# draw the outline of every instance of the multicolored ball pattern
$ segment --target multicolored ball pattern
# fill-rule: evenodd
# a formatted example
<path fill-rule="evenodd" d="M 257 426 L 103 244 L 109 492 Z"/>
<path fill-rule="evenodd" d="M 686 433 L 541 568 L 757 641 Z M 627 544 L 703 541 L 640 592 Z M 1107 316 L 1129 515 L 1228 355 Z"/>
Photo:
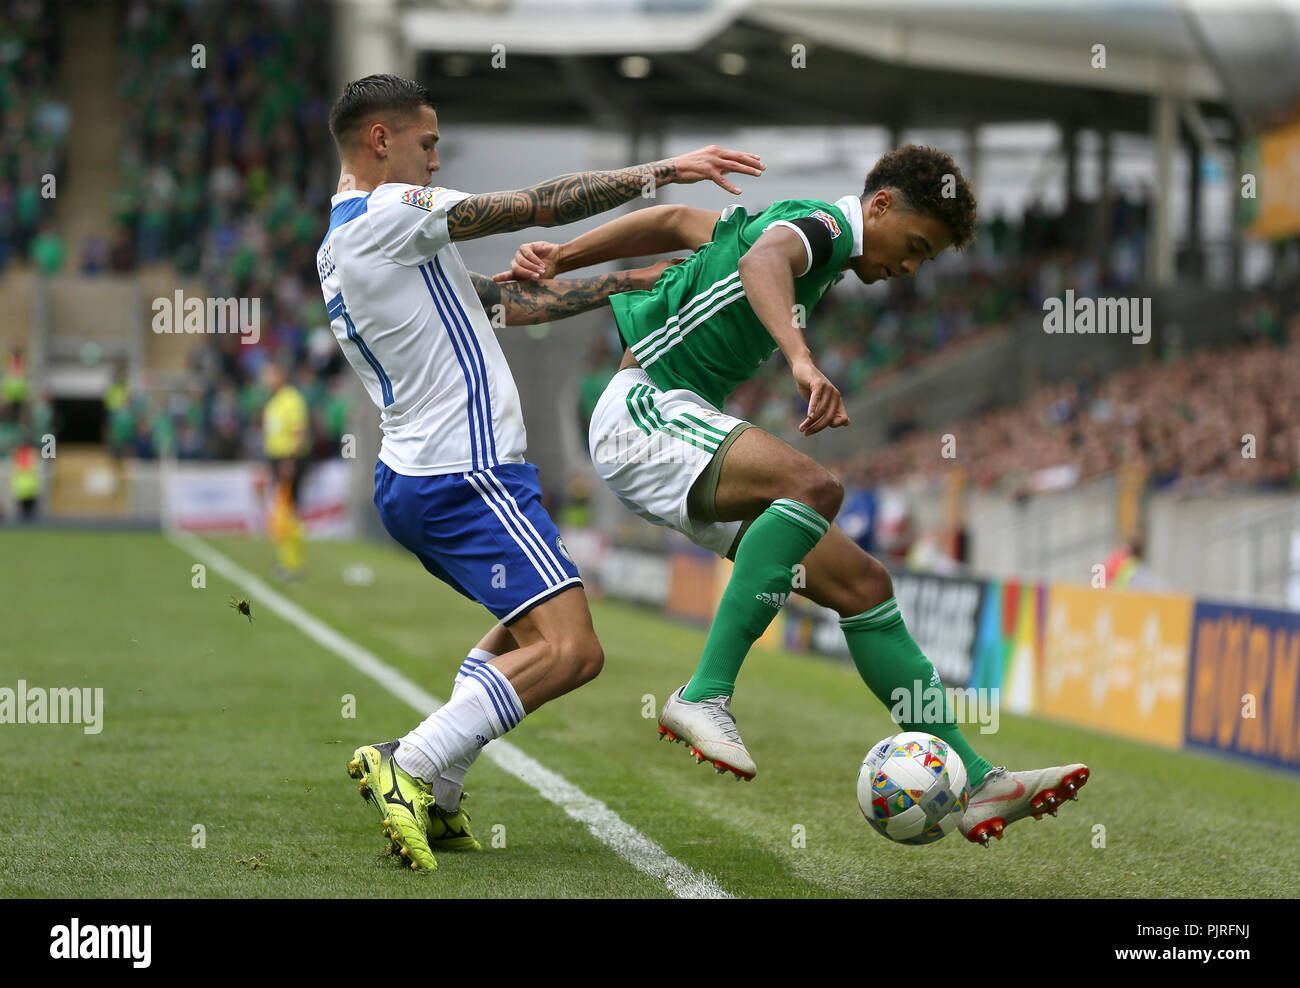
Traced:
<path fill-rule="evenodd" d="M 905 844 L 927 844 L 939 839 L 956 829 L 965 811 L 969 798 L 967 771 L 959 755 L 940 739 L 922 732 L 904 732 L 883 740 L 872 747 L 860 767 L 857 788 L 859 806 L 873 829 L 890 840 Z"/>

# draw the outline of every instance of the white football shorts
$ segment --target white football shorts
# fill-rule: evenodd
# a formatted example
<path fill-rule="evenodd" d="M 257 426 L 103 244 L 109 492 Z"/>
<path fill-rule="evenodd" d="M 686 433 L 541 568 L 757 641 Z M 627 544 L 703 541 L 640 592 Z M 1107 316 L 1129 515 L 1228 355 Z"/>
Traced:
<path fill-rule="evenodd" d="M 718 410 L 699 395 L 686 389 L 660 390 L 642 368 L 631 368 L 617 372 L 603 393 L 593 413 L 589 430 L 589 449 L 597 474 L 630 510 L 653 523 L 678 531 L 695 543 L 725 557 L 741 527 L 742 521 L 712 522 L 694 520 L 688 516 L 687 501 L 691 487 L 708 466 L 721 443 L 735 427 L 748 424 Z"/>

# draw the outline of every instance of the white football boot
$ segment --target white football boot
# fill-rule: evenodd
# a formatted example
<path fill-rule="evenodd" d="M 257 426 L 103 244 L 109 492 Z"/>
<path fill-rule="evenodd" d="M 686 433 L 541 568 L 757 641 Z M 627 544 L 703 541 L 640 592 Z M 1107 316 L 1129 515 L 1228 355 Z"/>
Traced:
<path fill-rule="evenodd" d="M 1040 820 L 1044 814 L 1057 815 L 1057 807 L 1065 801 L 1077 799 L 1077 790 L 1083 787 L 1089 779 L 1090 771 L 1086 765 L 1077 763 L 1065 766 L 1015 772 L 1008 772 L 1005 767 L 994 767 L 985 777 L 979 787 L 970 792 L 968 805 L 959 826 L 962 833 L 968 840 L 988 846 L 990 837 L 1002 838 L 1004 828 L 1011 823 L 1031 815 Z"/>
<path fill-rule="evenodd" d="M 752 780 L 756 773 L 756 766 L 740 737 L 730 706 L 730 697 L 722 696 L 689 703 L 682 699 L 683 685 L 668 699 L 659 717 L 659 737 L 686 744 L 698 763 L 711 762 L 719 775 L 731 770 L 737 780 Z"/>

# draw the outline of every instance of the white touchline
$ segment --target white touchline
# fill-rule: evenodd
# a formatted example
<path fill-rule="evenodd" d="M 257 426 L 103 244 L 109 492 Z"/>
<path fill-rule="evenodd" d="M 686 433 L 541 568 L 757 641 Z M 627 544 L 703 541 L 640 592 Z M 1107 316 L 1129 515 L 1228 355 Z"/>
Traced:
<path fill-rule="evenodd" d="M 620 818 L 614 811 L 507 741 L 499 738 L 484 749 L 481 754 L 558 806 L 639 871 L 662 882 L 677 898 L 731 898 L 711 876 L 694 870 L 667 854 L 660 846 Z M 244 587 L 258 604 L 274 612 L 426 717 L 444 703 L 377 657 L 285 597 L 201 539 L 182 530 L 164 533 L 173 544 L 232 582 Z"/>

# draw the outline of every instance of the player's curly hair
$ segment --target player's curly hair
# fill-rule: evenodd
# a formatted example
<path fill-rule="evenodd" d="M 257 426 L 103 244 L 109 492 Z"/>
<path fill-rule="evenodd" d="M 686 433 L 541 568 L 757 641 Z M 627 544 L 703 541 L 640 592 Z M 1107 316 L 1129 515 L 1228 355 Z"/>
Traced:
<path fill-rule="evenodd" d="M 971 186 L 949 154 L 935 148 L 908 144 L 881 157 L 866 178 L 863 199 L 869 198 L 881 189 L 890 189 L 900 200 L 899 207 L 939 219 L 951 230 L 953 249 L 962 249 L 974 239 L 977 205 Z"/>
<path fill-rule="evenodd" d="M 332 107 L 329 116 L 329 126 L 337 144 L 341 147 L 354 136 L 353 132 L 372 114 L 377 112 L 414 113 L 422 106 L 436 107 L 428 89 L 418 82 L 389 74 L 374 74 L 348 83 Z"/>

